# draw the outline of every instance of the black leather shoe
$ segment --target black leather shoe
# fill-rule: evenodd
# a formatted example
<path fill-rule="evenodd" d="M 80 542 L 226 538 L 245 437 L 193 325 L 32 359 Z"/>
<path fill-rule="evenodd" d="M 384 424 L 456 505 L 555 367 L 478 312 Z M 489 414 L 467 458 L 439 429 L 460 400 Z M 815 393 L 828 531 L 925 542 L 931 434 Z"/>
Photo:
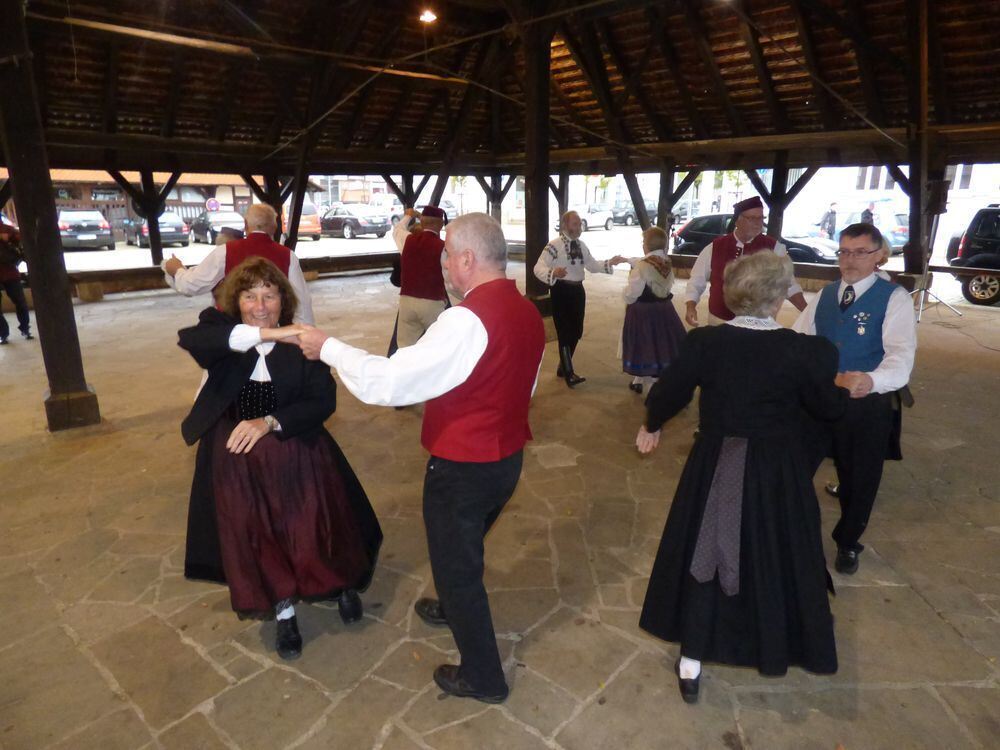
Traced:
<path fill-rule="evenodd" d="M 447 620 L 439 600 L 431 598 L 421 598 L 414 604 L 414 610 L 419 617 L 426 623 L 430 625 L 437 626 L 447 625 Z"/>
<path fill-rule="evenodd" d="M 859 552 L 844 548 L 838 548 L 837 555 L 835 561 L 835 570 L 839 573 L 846 575 L 851 575 L 855 573 L 859 566 Z"/>
<path fill-rule="evenodd" d="M 363 607 L 361 599 L 356 590 L 350 589 L 345 589 L 340 596 L 338 603 L 339 613 L 341 618 L 345 624 L 350 624 L 359 621 L 363 615 Z"/>
<path fill-rule="evenodd" d="M 574 373 L 572 373 L 564 378 L 569 388 L 573 388 L 577 385 L 582 383 L 586 381 L 586 378 L 578 376 Z"/>
<path fill-rule="evenodd" d="M 34 336 L 29 332 L 23 332 L 22 335 L 25 340 L 33 340 Z"/>
<path fill-rule="evenodd" d="M 840 487 L 838 482 L 827 482 L 824 487 L 825 492 L 832 497 L 839 498 L 839 491 Z"/>
<path fill-rule="evenodd" d="M 474 688 L 459 674 L 459 667 L 455 665 L 443 664 L 435 669 L 433 676 L 435 682 L 444 693 L 457 697 L 470 697 L 485 703 L 496 704 L 504 702 L 510 693 L 505 684 L 503 691 L 498 693 L 485 693 Z"/>
<path fill-rule="evenodd" d="M 679 670 L 679 660 L 675 662 L 675 673 L 678 678 L 678 685 L 680 694 L 684 702 L 690 704 L 697 703 L 699 694 L 701 672 L 696 678 L 681 678 Z"/>
<path fill-rule="evenodd" d="M 643 391 L 643 383 L 632 383 L 628 386 L 631 391 L 641 395 Z"/>
<path fill-rule="evenodd" d="M 302 639 L 297 626 L 297 616 L 277 621 L 276 642 L 276 649 L 278 654 L 282 659 L 289 660 L 293 660 L 301 656 L 302 648 Z"/>

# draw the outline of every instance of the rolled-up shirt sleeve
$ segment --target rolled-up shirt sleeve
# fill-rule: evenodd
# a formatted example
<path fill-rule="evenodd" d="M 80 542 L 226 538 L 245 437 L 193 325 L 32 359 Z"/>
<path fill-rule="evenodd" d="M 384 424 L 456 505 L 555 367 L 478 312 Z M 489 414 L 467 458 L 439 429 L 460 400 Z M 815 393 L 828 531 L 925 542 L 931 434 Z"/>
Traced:
<path fill-rule="evenodd" d="M 700 299 L 708 285 L 711 268 L 712 244 L 710 243 L 703 248 L 692 267 L 685 291 L 685 301 L 697 303 Z"/>
<path fill-rule="evenodd" d="M 392 230 L 392 236 L 398 251 L 402 251 L 404 245 L 411 232 L 412 225 L 415 221 L 415 217 L 408 215 L 404 215 L 396 224 Z"/>
<path fill-rule="evenodd" d="M 260 327 L 248 325 L 240 323 L 234 326 L 229 338 L 229 347 L 234 351 L 245 352 L 256 345 L 261 343 Z"/>
<path fill-rule="evenodd" d="M 180 293 L 186 296 L 194 296 L 211 291 L 225 276 L 226 245 L 219 245 L 213 250 L 197 265 L 190 268 L 180 268 L 173 277 L 165 273 L 165 277 L 167 284 Z"/>
<path fill-rule="evenodd" d="M 458 306 L 446 309 L 414 345 L 401 348 L 390 358 L 374 355 L 331 337 L 324 344 L 321 351 L 321 361 L 337 370 L 340 379 L 352 394 L 363 402 L 374 405 L 401 406 L 423 402 L 446 393 L 466 381 L 485 351 L 488 341 L 487 331 L 478 317 L 466 308 Z"/>
<path fill-rule="evenodd" d="M 900 389 L 908 383 L 914 362 L 917 342 L 915 317 L 910 296 L 900 287 L 892 292 L 888 302 L 882 332 L 884 355 L 882 361 L 873 371 L 868 373 L 873 382 L 873 392 L 886 393 Z"/>

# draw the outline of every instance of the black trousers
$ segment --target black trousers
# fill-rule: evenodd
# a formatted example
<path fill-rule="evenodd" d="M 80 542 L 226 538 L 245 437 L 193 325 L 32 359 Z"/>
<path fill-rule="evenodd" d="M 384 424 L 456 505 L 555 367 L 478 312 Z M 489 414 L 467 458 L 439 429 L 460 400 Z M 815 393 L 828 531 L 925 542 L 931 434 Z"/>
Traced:
<path fill-rule="evenodd" d="M 841 517 L 834 529 L 832 535 L 838 546 L 860 552 L 864 547 L 858 542 L 867 525 L 880 484 L 890 436 L 893 426 L 892 394 L 872 394 L 863 398 L 849 400 L 845 415 L 832 426 L 832 452 L 838 476 Z"/>
<path fill-rule="evenodd" d="M 559 347 L 569 346 L 572 354 L 583 334 L 586 302 L 586 294 L 582 283 L 574 283 L 562 281 L 556 281 L 550 291 L 553 322 L 556 330 Z"/>
<path fill-rule="evenodd" d="M 483 581 L 484 567 L 484 537 L 513 493 L 520 476 L 523 454 L 519 451 L 499 461 L 485 463 L 455 462 L 432 456 L 428 462 L 424 484 L 423 509 L 431 566 L 436 589 L 461 657 L 460 674 L 475 688 L 489 694 L 504 693 L 506 684 L 501 664 L 487 595 Z"/>
<path fill-rule="evenodd" d="M 30 316 L 28 307 L 20 280 L 11 280 L 9 281 L 0 281 L 0 286 L 9 296 L 15 308 L 18 327 L 22 334 L 30 333 Z M 9 326 L 4 316 L 0 312 L 0 338 L 7 339 L 10 332 Z"/>

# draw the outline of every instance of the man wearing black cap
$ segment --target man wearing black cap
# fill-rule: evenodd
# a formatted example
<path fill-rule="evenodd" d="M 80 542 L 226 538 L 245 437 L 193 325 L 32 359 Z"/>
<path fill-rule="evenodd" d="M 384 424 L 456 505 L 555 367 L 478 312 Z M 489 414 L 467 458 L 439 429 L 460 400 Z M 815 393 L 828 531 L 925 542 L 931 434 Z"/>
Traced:
<path fill-rule="evenodd" d="M 401 251 L 400 294 L 397 336 L 397 343 L 400 348 L 413 345 L 437 319 L 440 314 L 447 306 L 447 297 L 441 267 L 441 255 L 445 245 L 439 234 L 444 224 L 445 212 L 436 206 L 425 206 L 420 217 L 421 231 L 407 235 Z"/>
<path fill-rule="evenodd" d="M 734 227 L 732 232 L 717 238 L 702 250 L 692 268 L 685 295 L 686 310 L 685 320 L 691 327 L 697 327 L 699 323 L 696 306 L 706 287 L 709 286 L 709 324 L 722 323 L 733 319 L 734 315 L 725 304 L 723 296 L 723 273 L 726 266 L 738 257 L 766 250 L 772 251 L 778 255 L 787 255 L 787 250 L 781 242 L 763 233 L 763 205 L 758 195 L 734 204 Z M 793 281 L 788 298 L 799 311 L 805 309 L 806 303 L 800 286 Z"/>

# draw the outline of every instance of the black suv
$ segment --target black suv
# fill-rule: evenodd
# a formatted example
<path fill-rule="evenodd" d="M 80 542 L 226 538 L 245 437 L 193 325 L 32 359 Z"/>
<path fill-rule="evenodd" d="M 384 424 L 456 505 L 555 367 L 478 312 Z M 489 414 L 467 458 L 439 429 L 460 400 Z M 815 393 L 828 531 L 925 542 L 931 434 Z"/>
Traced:
<path fill-rule="evenodd" d="M 625 203 L 612 208 L 612 216 L 614 224 L 623 224 L 627 226 L 631 226 L 637 223 L 637 216 L 633 203 Z M 653 201 L 646 201 L 645 204 L 647 215 L 651 222 L 655 223 L 657 212 L 657 203 Z"/>
<path fill-rule="evenodd" d="M 991 204 L 976 213 L 969 226 L 956 245 L 949 249 L 949 261 L 952 266 L 1000 270 L 1000 204 Z M 984 274 L 980 275 L 961 277 L 962 293 L 970 303 L 982 305 L 991 305 L 1000 301 L 1000 275 Z"/>
<path fill-rule="evenodd" d="M 733 213 L 722 213 L 695 217 L 672 233 L 674 240 L 673 254 L 698 255 L 711 242 L 716 238 L 731 231 Z M 833 264 L 837 263 L 836 252 L 837 244 L 824 238 L 810 237 L 789 227 L 789 231 L 783 233 L 780 241 L 784 244 L 791 260 L 796 263 Z"/>

